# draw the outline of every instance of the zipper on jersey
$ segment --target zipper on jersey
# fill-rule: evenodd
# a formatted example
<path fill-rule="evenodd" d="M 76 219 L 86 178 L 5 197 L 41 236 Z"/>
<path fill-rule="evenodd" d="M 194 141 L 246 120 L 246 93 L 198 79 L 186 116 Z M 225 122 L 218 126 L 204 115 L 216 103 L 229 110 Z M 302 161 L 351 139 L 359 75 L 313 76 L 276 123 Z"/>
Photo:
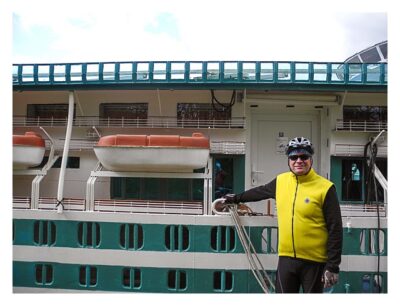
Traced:
<path fill-rule="evenodd" d="M 294 238 L 294 219 L 295 207 L 295 203 L 297 196 L 298 187 L 299 183 L 298 181 L 298 177 L 296 175 L 296 188 L 293 202 L 292 207 L 292 242 L 293 248 L 294 258 L 296 258 L 296 254 Z"/>

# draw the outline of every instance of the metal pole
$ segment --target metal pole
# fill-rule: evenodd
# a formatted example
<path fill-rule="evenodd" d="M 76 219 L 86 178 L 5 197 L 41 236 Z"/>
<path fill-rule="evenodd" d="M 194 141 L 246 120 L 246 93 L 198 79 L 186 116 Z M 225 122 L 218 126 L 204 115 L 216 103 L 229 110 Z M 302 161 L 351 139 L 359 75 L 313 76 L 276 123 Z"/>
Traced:
<path fill-rule="evenodd" d="M 65 175 L 66 168 L 68 157 L 69 146 L 72 132 L 72 128 L 74 108 L 74 96 L 73 91 L 69 91 L 69 104 L 68 117 L 66 133 L 61 166 L 59 177 L 58 189 L 57 196 L 57 212 L 62 214 L 63 210 L 63 203 L 62 205 L 64 187 Z"/>

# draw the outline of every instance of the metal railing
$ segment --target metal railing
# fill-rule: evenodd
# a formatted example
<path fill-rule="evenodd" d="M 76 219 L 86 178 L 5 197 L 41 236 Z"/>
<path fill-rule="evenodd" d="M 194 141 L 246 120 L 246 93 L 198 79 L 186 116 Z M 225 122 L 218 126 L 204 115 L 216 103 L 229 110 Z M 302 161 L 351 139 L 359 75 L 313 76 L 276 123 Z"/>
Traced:
<path fill-rule="evenodd" d="M 132 200 L 95 200 L 94 211 L 108 212 L 129 213 L 163 214 L 172 214 L 199 215 L 203 214 L 203 202 L 191 202 L 169 201 L 154 201 Z"/>
<path fill-rule="evenodd" d="M 387 122 L 381 121 L 372 121 L 350 120 L 346 120 L 338 119 L 336 122 L 336 131 L 344 131 L 365 132 L 379 132 L 383 130 L 387 130 L 388 127 Z"/>
<path fill-rule="evenodd" d="M 377 205 L 371 204 L 366 205 L 364 204 L 341 204 L 340 207 L 342 217 L 365 217 L 369 216 L 373 217 L 377 216 L 378 211 L 379 209 L 379 216 L 382 217 L 386 217 L 387 209 L 387 205 L 385 204 L 381 204 Z"/>
<path fill-rule="evenodd" d="M 227 129 L 234 128 L 245 128 L 245 117 L 234 117 L 230 119 L 212 119 L 208 120 L 198 119 L 179 119 L 176 117 L 153 116 L 146 119 L 108 118 L 103 118 L 95 116 L 82 116 L 74 118 L 73 123 L 73 127 L 90 127 L 94 126 L 104 128 L 110 127 L 147 128 L 210 128 L 214 129 L 219 128 Z M 55 127 L 66 126 L 67 118 L 45 118 L 37 117 L 13 116 L 13 127 L 37 127 L 41 126 L 48 127 Z"/>
<path fill-rule="evenodd" d="M 347 63 L 275 61 L 148 61 L 144 62 L 107 62 L 28 64 L 13 64 L 13 85 L 33 85 L 37 86 L 46 85 L 56 86 L 61 85 L 106 84 L 129 84 L 192 83 L 205 83 L 209 84 L 222 83 L 295 83 L 328 84 L 358 84 L 365 85 L 369 84 L 382 85 L 387 85 L 387 63 Z"/>
<path fill-rule="evenodd" d="M 65 198 L 64 197 L 63 202 L 64 210 L 69 211 L 85 211 L 85 199 Z M 40 197 L 38 201 L 38 210 L 57 210 L 57 198 L 47 197 Z M 28 209 L 32 208 L 31 205 L 31 198 L 29 197 L 13 196 L 13 209 Z"/>
<path fill-rule="evenodd" d="M 164 214 L 203 215 L 203 202 L 175 201 L 155 201 L 133 200 L 103 200 L 95 200 L 95 204 L 94 211 L 103 212 L 128 213 Z M 62 203 L 64 211 L 83 211 L 87 210 L 84 199 L 65 198 Z M 40 210 L 46 210 L 57 211 L 57 198 L 47 197 L 39 197 L 38 208 Z M 13 209 L 31 209 L 31 197 L 13 196 Z"/>
<path fill-rule="evenodd" d="M 364 156 L 364 145 L 352 144 L 335 144 L 333 155 L 338 156 Z M 377 156 L 380 157 L 387 157 L 387 146 L 378 146 L 378 152 Z"/>

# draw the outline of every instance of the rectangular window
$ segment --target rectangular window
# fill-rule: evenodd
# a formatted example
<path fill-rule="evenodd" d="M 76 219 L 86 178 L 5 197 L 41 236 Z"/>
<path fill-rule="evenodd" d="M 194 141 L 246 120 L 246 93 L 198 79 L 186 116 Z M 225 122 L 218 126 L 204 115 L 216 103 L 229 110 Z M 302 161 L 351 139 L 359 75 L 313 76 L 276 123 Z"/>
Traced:
<path fill-rule="evenodd" d="M 331 180 L 335 185 L 339 200 L 339 201 L 344 202 L 362 203 L 366 201 L 365 178 L 367 174 L 366 172 L 366 165 L 362 157 L 355 157 L 351 158 L 347 157 L 331 157 Z M 384 202 L 384 192 L 378 181 L 376 181 L 377 193 L 375 193 L 374 187 L 370 194 L 370 201 L 382 203 Z M 377 158 L 375 163 L 378 168 L 387 180 L 387 158 Z"/>
<path fill-rule="evenodd" d="M 363 190 L 362 181 L 363 176 L 362 169 L 362 160 L 355 160 L 342 160 L 342 201 L 362 201 L 363 197 L 362 188 Z"/>
<path fill-rule="evenodd" d="M 101 103 L 99 107 L 99 113 L 101 118 L 105 118 L 120 119 L 122 118 L 127 119 L 147 119 L 148 115 L 148 103 Z"/>
<path fill-rule="evenodd" d="M 178 179 L 156 178 L 111 178 L 111 189 L 110 193 L 112 199 L 125 199 L 148 200 L 180 201 L 203 201 L 203 180 L 197 179 Z"/>
<path fill-rule="evenodd" d="M 214 169 L 214 187 L 215 189 L 214 198 L 217 199 L 229 193 L 233 193 L 233 181 L 234 177 L 233 172 L 234 174 L 233 163 L 233 158 L 215 158 Z"/>
<path fill-rule="evenodd" d="M 44 119 L 61 119 L 66 120 L 68 116 L 68 109 L 69 105 L 67 104 L 28 104 L 27 107 L 27 116 L 28 118 L 37 119 L 37 118 Z M 74 106 L 74 118 L 76 117 L 75 110 L 76 109 Z M 65 121 L 62 121 L 62 124 L 65 124 Z"/>
<path fill-rule="evenodd" d="M 197 126 L 197 122 L 207 121 L 214 120 L 231 120 L 231 109 L 228 104 L 223 104 L 223 106 L 218 105 L 218 111 L 211 104 L 199 103 L 177 103 L 177 117 L 179 126 Z"/>
<path fill-rule="evenodd" d="M 75 157 L 69 156 L 67 162 L 66 168 L 79 169 L 80 167 L 80 157 Z M 33 168 L 37 168 L 40 169 L 42 168 L 47 164 L 48 160 L 48 156 L 44 156 L 44 157 L 40 165 L 39 165 Z M 53 165 L 52 168 L 61 168 L 62 158 L 63 157 L 59 157 Z"/>
<path fill-rule="evenodd" d="M 387 122 L 387 106 L 343 106 L 343 121 L 358 121 L 379 122 Z"/>
<path fill-rule="evenodd" d="M 245 166 L 244 155 L 232 155 L 221 154 L 213 156 L 214 163 L 213 165 L 214 195 L 214 199 L 220 198 L 226 194 L 231 193 L 238 193 L 244 191 L 244 172 Z"/>

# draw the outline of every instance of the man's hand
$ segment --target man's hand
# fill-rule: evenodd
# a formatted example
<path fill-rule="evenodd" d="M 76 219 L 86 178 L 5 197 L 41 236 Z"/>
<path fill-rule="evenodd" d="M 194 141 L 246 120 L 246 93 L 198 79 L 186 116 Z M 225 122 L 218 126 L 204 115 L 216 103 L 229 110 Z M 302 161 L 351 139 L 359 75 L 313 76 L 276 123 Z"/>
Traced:
<path fill-rule="evenodd" d="M 339 274 L 338 273 L 334 273 L 327 270 L 326 269 L 323 275 L 322 280 L 322 281 L 324 284 L 324 288 L 326 288 L 330 287 L 334 285 L 338 282 L 339 278 Z"/>
<path fill-rule="evenodd" d="M 222 203 L 231 204 L 237 204 L 240 202 L 237 199 L 236 195 L 234 194 L 227 194 L 222 197 L 222 198 L 226 200 Z"/>

